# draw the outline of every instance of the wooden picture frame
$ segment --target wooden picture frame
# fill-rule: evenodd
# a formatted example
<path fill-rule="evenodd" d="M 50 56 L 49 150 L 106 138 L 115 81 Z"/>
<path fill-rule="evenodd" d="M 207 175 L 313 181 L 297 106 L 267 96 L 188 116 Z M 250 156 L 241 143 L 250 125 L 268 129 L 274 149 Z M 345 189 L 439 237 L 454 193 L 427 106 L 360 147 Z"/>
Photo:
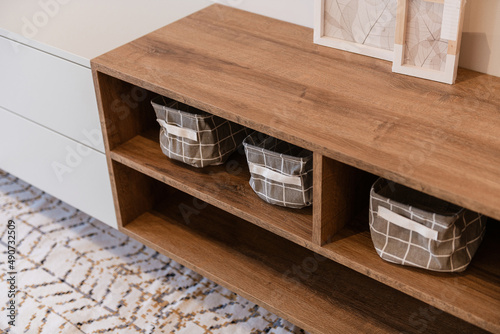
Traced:
<path fill-rule="evenodd" d="M 391 61 L 393 60 L 394 52 L 394 40 L 396 24 L 397 0 L 379 0 L 375 1 L 359 0 L 315 0 L 314 37 L 314 43 L 364 55 Z"/>
<path fill-rule="evenodd" d="M 394 49 L 393 72 L 450 84 L 454 83 L 456 78 L 464 13 L 465 0 L 398 0 L 398 9 Z"/>

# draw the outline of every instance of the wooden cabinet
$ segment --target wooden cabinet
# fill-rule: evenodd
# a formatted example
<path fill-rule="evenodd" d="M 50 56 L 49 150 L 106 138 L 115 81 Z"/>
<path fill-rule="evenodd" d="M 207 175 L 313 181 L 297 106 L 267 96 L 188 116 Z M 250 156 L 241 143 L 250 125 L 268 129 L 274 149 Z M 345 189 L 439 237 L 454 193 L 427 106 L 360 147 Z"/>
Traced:
<path fill-rule="evenodd" d="M 500 129 L 500 79 L 461 69 L 456 85 L 451 86 L 391 73 L 391 63 L 312 44 L 312 30 L 218 5 L 214 5 L 92 60 L 92 65 L 115 204 L 120 230 L 166 255 L 302 327 L 315 333 L 378 332 L 500 332 L 500 267 L 498 263 L 500 227 L 497 221 L 490 220 L 485 240 L 471 266 L 463 274 L 441 274 L 390 264 L 380 259 L 373 248 L 368 229 L 368 189 L 378 175 L 500 219 L 500 138 L 494 134 Z M 269 205 L 257 198 L 248 185 L 249 174 L 242 153 L 235 153 L 226 165 L 197 169 L 168 159 L 161 152 L 158 141 L 159 129 L 149 100 L 157 93 L 314 151 L 314 203 L 312 209 L 292 210 Z"/>

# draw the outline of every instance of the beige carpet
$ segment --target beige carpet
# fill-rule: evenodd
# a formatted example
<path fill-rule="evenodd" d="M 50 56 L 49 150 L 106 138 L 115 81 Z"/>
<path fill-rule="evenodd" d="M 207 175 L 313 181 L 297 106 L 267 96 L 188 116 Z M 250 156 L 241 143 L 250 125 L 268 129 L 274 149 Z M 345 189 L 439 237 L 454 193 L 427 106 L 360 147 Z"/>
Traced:
<path fill-rule="evenodd" d="M 303 331 L 262 308 L 216 284 L 53 197 L 8 174 L 0 172 L 0 333 L 149 333 L 303 333 Z M 7 221 L 13 218 L 17 227 L 17 263 L 19 291 L 17 297 L 18 315 L 15 328 L 7 324 Z"/>

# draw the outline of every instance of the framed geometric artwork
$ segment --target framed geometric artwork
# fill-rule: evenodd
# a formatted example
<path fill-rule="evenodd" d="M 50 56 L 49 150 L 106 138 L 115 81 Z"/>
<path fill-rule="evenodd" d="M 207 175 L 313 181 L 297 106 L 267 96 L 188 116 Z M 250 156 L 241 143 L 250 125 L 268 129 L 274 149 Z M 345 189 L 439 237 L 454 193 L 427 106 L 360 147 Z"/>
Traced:
<path fill-rule="evenodd" d="M 464 12 L 465 0 L 398 0 L 396 33 L 394 49 L 393 72 L 404 74 L 450 84 L 454 84 L 456 77 Z"/>
<path fill-rule="evenodd" d="M 398 0 L 315 0 L 314 39 L 314 43 L 356 53 L 391 61 L 394 55 L 394 44 L 396 24 L 396 20 Z"/>

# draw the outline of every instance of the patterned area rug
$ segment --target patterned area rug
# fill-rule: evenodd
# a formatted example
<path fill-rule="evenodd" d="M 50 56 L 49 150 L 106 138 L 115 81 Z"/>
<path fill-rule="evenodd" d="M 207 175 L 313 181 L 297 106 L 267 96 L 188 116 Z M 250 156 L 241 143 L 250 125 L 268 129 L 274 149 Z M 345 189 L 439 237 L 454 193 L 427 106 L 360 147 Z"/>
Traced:
<path fill-rule="evenodd" d="M 304 333 L 303 331 L 262 308 L 235 294 L 117 231 L 34 187 L 0 170 L 0 301 L 0 333 L 160 333 Z M 15 328 L 9 325 L 7 315 L 8 266 L 7 241 L 7 223 L 10 218 L 15 222 L 17 238 L 17 282 L 19 290 L 17 297 L 18 315 Z"/>

